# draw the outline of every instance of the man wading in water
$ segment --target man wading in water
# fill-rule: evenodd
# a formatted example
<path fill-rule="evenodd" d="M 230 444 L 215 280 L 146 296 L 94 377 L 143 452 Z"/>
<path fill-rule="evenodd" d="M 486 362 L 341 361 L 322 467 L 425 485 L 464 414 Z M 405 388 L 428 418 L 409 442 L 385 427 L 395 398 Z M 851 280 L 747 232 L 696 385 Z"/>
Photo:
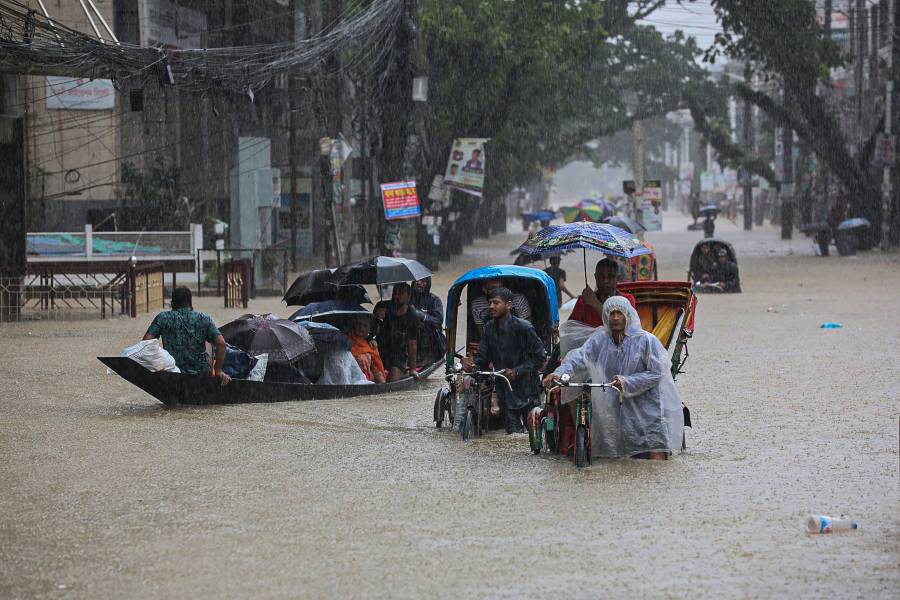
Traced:
<path fill-rule="evenodd" d="M 540 382 L 538 372 L 546 360 L 546 353 L 543 345 L 533 327 L 527 320 L 512 316 L 513 294 L 508 288 L 501 287 L 490 290 L 488 297 L 490 322 L 486 322 L 475 361 L 467 357 L 461 360 L 465 371 L 493 369 L 501 372 L 510 381 L 511 390 L 502 379 L 495 379 L 494 388 L 504 406 L 506 430 L 508 434 L 525 431 L 523 423 L 528 411 L 540 394 Z"/>

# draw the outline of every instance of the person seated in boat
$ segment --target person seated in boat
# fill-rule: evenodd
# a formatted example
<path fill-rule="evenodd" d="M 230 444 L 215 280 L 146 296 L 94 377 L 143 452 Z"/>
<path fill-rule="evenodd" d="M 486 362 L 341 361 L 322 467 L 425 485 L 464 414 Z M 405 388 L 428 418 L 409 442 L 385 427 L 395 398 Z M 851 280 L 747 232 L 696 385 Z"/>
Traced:
<path fill-rule="evenodd" d="M 470 311 L 479 334 L 479 338 L 483 334 L 485 323 L 491 319 L 489 314 L 490 300 L 490 295 L 493 290 L 501 288 L 504 284 L 500 278 L 486 279 L 481 282 L 481 288 L 484 295 L 473 298 L 470 304 Z M 514 316 L 527 321 L 531 321 L 531 309 L 526 297 L 521 293 L 516 292 L 512 292 L 511 311 Z"/>
<path fill-rule="evenodd" d="M 602 308 L 605 301 L 609 298 L 615 296 L 621 296 L 627 299 L 633 307 L 637 307 L 635 299 L 631 294 L 619 292 L 617 289 L 619 266 L 613 259 L 604 258 L 596 263 L 594 273 L 596 289 L 585 287 L 575 304 L 569 319 L 579 321 L 594 328 L 602 325 Z"/>
<path fill-rule="evenodd" d="M 376 339 L 379 352 L 390 381 L 395 381 L 409 376 L 417 378 L 417 343 L 421 323 L 410 303 L 412 291 L 410 285 L 404 282 L 394 285 L 390 302 L 377 304 L 375 310 L 377 316 L 383 315 Z"/>
<path fill-rule="evenodd" d="M 446 349 L 446 340 L 443 330 L 443 306 L 439 297 L 431 292 L 432 281 L 430 276 L 413 282 L 413 292 L 411 303 L 421 323 L 417 344 L 417 358 L 419 367 L 430 365 L 443 357 Z"/>
<path fill-rule="evenodd" d="M 269 362 L 266 366 L 265 376 L 263 380 L 267 382 L 280 383 L 311 384 L 310 379 L 305 375 L 301 365 L 300 359 L 290 363 L 284 362 Z"/>
<path fill-rule="evenodd" d="M 191 290 L 185 287 L 178 287 L 173 290 L 171 298 L 171 310 L 159 313 L 154 319 L 143 337 L 144 340 L 162 338 L 163 346 L 173 357 L 181 372 L 191 374 L 209 374 L 219 379 L 223 385 L 230 381 L 230 377 L 222 370 L 226 352 L 226 342 L 210 316 L 193 310 Z M 206 348 L 207 342 L 215 346 L 215 358 L 211 368 Z"/>
<path fill-rule="evenodd" d="M 579 348 L 569 352 L 558 368 L 543 379 L 546 388 L 562 376 L 584 373 L 595 383 L 610 383 L 624 393 L 625 401 L 620 405 L 617 393 L 596 387 L 592 392 L 591 444 L 593 457 L 609 458 L 626 457 L 664 460 L 681 448 L 684 424 L 681 404 L 671 373 L 671 363 L 665 348 L 653 334 L 643 330 L 636 310 L 625 298 L 614 296 L 605 301 L 602 314 L 605 327 L 599 329 Z"/>
<path fill-rule="evenodd" d="M 370 340 L 371 318 L 365 317 L 359 317 L 352 321 L 347 330 L 347 335 L 351 343 L 351 352 L 354 358 L 368 380 L 380 384 L 386 383 L 387 373 L 377 348 Z"/>

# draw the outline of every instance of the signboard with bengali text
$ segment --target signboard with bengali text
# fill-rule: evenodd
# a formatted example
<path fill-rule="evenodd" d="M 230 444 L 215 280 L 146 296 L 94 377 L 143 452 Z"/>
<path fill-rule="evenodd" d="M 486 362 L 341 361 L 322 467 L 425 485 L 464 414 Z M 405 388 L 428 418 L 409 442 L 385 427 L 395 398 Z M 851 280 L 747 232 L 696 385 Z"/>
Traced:
<path fill-rule="evenodd" d="M 415 218 L 421 215 L 421 211 L 415 180 L 381 184 L 381 188 L 385 217 L 388 220 Z"/>

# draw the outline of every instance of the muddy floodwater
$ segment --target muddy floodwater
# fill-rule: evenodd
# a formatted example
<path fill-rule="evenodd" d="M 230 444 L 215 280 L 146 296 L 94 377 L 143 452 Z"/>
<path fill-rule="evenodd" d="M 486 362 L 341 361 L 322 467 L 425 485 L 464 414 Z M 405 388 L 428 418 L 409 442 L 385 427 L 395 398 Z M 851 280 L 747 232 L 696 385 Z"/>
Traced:
<path fill-rule="evenodd" d="M 104 369 L 94 356 L 115 353 L 141 337 L 151 318 L 3 324 L 0 333 L 0 598 L 634 597 L 899 597 L 900 584 L 900 495 L 898 491 L 898 418 L 900 414 L 900 265 L 897 254 L 818 258 L 803 235 L 783 243 L 773 227 L 746 233 L 722 219 L 716 232 L 736 245 L 744 294 L 702 296 L 685 373 L 678 378 L 679 393 L 693 412 L 687 452 L 669 462 L 601 461 L 580 472 L 564 460 L 531 456 L 525 435 L 492 435 L 467 443 L 431 423 L 432 404 L 442 379 L 436 375 L 417 390 L 392 396 L 274 404 L 170 409 Z M 648 235 L 660 257 L 660 278 L 684 278 L 690 252 L 701 233 L 686 231 L 681 217 L 667 214 L 667 231 Z M 504 262 L 524 234 L 512 233 L 482 241 L 436 275 L 435 291 L 443 297 L 449 281 L 477 264 Z M 800 520 L 808 513 L 849 514 L 862 524 L 856 533 L 808 536 Z M 195 307 L 211 313 L 219 325 L 245 311 L 220 309 L 222 299 L 198 299 Z M 580 253 L 564 259 L 572 291 L 584 287 Z M 259 299 L 250 310 L 289 313 L 277 299 Z M 824 321 L 839 322 L 843 329 L 820 330 Z"/>

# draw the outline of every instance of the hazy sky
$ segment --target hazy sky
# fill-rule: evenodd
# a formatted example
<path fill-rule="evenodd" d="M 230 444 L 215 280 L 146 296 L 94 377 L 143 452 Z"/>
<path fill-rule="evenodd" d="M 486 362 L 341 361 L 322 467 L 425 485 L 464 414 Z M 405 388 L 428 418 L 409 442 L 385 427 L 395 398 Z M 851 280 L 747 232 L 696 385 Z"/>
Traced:
<path fill-rule="evenodd" d="M 678 5 L 674 0 L 670 0 L 665 6 L 655 11 L 643 22 L 653 25 L 664 34 L 673 32 L 679 29 L 696 38 L 700 46 L 705 48 L 711 45 L 715 33 L 722 30 L 717 22 L 709 0 L 702 0 Z"/>

